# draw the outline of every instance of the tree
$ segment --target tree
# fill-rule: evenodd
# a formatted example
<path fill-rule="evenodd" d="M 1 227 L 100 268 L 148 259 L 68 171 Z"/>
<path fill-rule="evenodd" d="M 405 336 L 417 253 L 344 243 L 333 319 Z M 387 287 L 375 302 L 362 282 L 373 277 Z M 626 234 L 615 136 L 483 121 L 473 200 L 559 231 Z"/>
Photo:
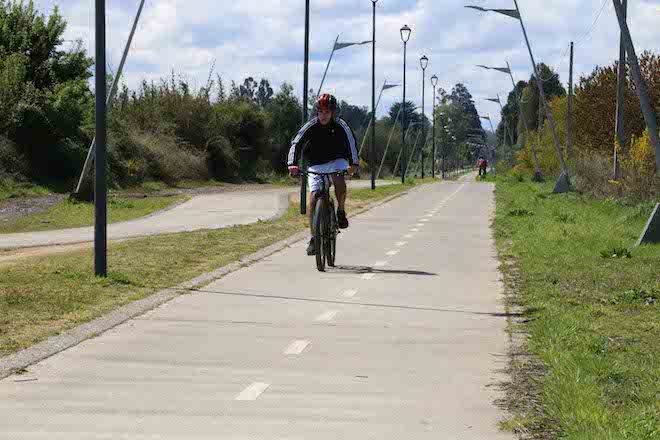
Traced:
<path fill-rule="evenodd" d="M 268 80 L 266 79 L 261 79 L 258 89 L 256 93 L 256 102 L 260 107 L 265 108 L 269 104 L 272 99 L 274 92 Z"/>
<path fill-rule="evenodd" d="M 546 117 L 545 112 L 540 103 L 540 97 L 536 77 L 532 75 L 526 89 L 528 91 L 523 100 L 522 113 L 526 119 L 529 130 L 535 130 L 542 124 Z M 543 63 L 539 63 L 537 69 L 543 83 L 543 89 L 548 105 L 554 97 L 561 97 L 566 96 L 566 91 L 559 78 L 558 72 L 557 74 L 548 66 Z M 541 108 L 541 113 L 538 112 Z"/>
<path fill-rule="evenodd" d="M 588 75 L 581 78 L 575 92 L 575 136 L 577 148 L 611 154 L 612 147 L 615 137 L 615 119 L 617 76 L 618 62 L 605 67 L 597 67 Z M 630 145 L 632 136 L 638 137 L 642 134 L 646 126 L 636 93 L 628 70 L 626 78 L 624 109 L 625 115 L 625 131 L 626 145 Z M 660 56 L 649 52 L 644 52 L 640 58 L 640 64 L 642 75 L 646 81 L 651 101 L 656 108 L 660 108 Z"/>
<path fill-rule="evenodd" d="M 273 156 L 272 161 L 273 167 L 277 170 L 282 171 L 286 170 L 287 157 L 291 141 L 299 129 L 302 117 L 302 106 L 293 92 L 293 88 L 289 83 L 283 83 L 278 92 L 267 106 L 267 111 L 270 116 L 269 131 L 271 135 L 272 150 Z"/>
<path fill-rule="evenodd" d="M 389 117 L 391 121 L 396 121 L 397 115 L 399 116 L 398 123 L 402 124 L 404 114 L 405 112 L 406 128 L 412 124 L 421 122 L 421 114 L 417 113 L 414 102 L 410 101 L 406 101 L 402 114 L 399 114 L 400 110 L 402 106 L 401 102 L 397 102 L 393 104 L 389 111 Z"/>
<path fill-rule="evenodd" d="M 218 98 L 219 101 L 223 101 L 227 99 L 226 92 L 222 78 L 218 73 L 217 78 Z"/>
<path fill-rule="evenodd" d="M 467 88 L 462 83 L 458 83 L 454 87 L 448 98 L 452 103 L 461 107 L 462 109 L 462 117 L 466 123 L 466 128 L 481 129 L 481 121 L 473 101 L 472 96 Z"/>
<path fill-rule="evenodd" d="M 513 143 L 517 145 L 520 134 L 519 120 L 520 122 L 520 105 L 519 100 L 528 84 L 524 81 L 519 81 L 514 89 L 509 93 L 506 104 L 503 108 L 501 115 L 502 119 L 497 129 L 498 143 L 501 143 L 504 138 L 504 121 L 506 121 L 509 130 L 513 139 Z"/>
<path fill-rule="evenodd" d="M 366 107 L 360 107 L 349 104 L 345 101 L 341 101 L 339 104 L 339 113 L 342 119 L 344 119 L 353 130 L 357 132 L 368 124 L 370 116 L 370 114 Z"/>
<path fill-rule="evenodd" d="M 69 46 L 69 50 L 61 50 L 66 24 L 56 8 L 48 18 L 36 10 L 32 1 L 25 3 L 0 0 L 0 135 L 8 138 L 28 161 L 30 173 L 33 177 L 46 180 L 50 177 L 71 177 L 79 171 L 84 152 L 81 146 L 90 141 L 82 128 L 93 120 L 93 98 L 88 83 L 93 62 L 86 54 L 80 43 Z"/>
<path fill-rule="evenodd" d="M 239 88 L 239 96 L 247 99 L 254 102 L 256 99 L 256 95 L 258 87 L 257 83 L 252 76 L 245 79 L 243 84 Z"/>

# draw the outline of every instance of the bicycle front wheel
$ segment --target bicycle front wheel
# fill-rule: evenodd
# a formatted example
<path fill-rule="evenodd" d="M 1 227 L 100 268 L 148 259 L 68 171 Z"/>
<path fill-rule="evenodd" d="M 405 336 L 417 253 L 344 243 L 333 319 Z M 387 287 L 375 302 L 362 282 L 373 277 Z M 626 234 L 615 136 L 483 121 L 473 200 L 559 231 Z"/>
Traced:
<path fill-rule="evenodd" d="M 316 263 L 318 271 L 325 272 L 326 258 L 326 247 L 328 223 L 326 201 L 324 198 L 320 198 L 316 201 L 316 205 L 314 217 L 314 242 L 316 254 Z"/>
<path fill-rule="evenodd" d="M 328 266 L 335 267 L 336 257 L 336 245 L 338 233 L 337 221 L 335 211 L 332 203 L 328 212 L 329 226 L 327 232 L 327 237 L 326 250 L 327 254 L 326 258 Z"/>

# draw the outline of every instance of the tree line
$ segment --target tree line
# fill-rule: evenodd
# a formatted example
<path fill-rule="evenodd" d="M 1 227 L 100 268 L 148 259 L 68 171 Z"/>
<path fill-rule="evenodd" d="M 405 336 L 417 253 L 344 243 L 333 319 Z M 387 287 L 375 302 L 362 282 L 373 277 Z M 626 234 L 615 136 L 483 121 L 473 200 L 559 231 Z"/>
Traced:
<path fill-rule="evenodd" d="M 626 66 L 625 98 L 624 103 L 625 122 L 624 127 L 625 143 L 622 149 L 616 143 L 616 98 L 618 61 L 610 65 L 597 67 L 590 73 L 580 78 L 575 88 L 573 123 L 573 144 L 570 150 L 567 144 L 568 94 L 557 73 L 543 63 L 538 65 L 539 75 L 555 121 L 563 152 L 576 177 L 576 183 L 579 190 L 599 196 L 612 196 L 629 197 L 637 200 L 660 197 L 660 183 L 655 165 L 655 154 L 652 148 L 629 67 Z M 533 74 L 528 81 L 520 81 L 509 95 L 502 112 L 502 121 L 497 129 L 500 158 L 504 159 L 503 164 L 517 172 L 530 173 L 534 171 L 532 145 L 536 148 L 542 172 L 547 175 L 558 175 L 560 167 L 545 113 L 540 104 L 537 80 Z M 640 57 L 640 66 L 649 91 L 651 101 L 656 111 L 660 110 L 660 55 L 647 50 Z M 614 153 L 616 147 L 621 170 L 614 175 Z M 529 130 L 529 136 L 525 132 L 525 122 Z"/>
<path fill-rule="evenodd" d="M 289 83 L 283 83 L 276 92 L 268 79 L 248 77 L 241 83 L 226 83 L 220 75 L 213 77 L 202 87 L 193 87 L 184 75 L 173 73 L 167 78 L 151 82 L 144 81 L 133 90 L 123 84 L 112 100 L 108 117 L 108 168 L 111 184 L 115 186 L 135 185 L 150 180 L 173 182 L 185 179 L 251 180 L 286 171 L 286 158 L 290 143 L 302 122 L 302 104 Z M 65 45 L 62 39 L 67 23 L 56 8 L 48 17 L 39 12 L 32 1 L 26 3 L 0 0 L 0 177 L 32 181 L 58 188 L 70 189 L 81 171 L 90 144 L 94 136 L 94 94 L 90 86 L 94 63 L 80 42 Z M 448 158 L 463 154 L 470 129 L 481 130 L 479 118 L 467 88 L 460 83 L 449 93 L 442 92 L 442 112 L 452 116 L 437 122 L 451 128 L 451 139 L 443 129 L 444 155 Z M 362 150 L 361 161 L 365 169 L 382 166 L 384 174 L 393 172 L 401 157 L 401 119 L 397 115 L 402 106 L 401 102 L 394 104 L 386 116 L 377 120 L 377 157 L 369 158 L 369 147 Z M 404 106 L 408 128 L 407 150 L 416 161 L 423 151 L 430 155 L 430 120 L 422 115 L 412 102 L 406 102 Z M 340 100 L 340 114 L 354 130 L 361 146 L 371 120 L 370 110 Z M 316 94 L 311 90 L 312 103 Z"/>

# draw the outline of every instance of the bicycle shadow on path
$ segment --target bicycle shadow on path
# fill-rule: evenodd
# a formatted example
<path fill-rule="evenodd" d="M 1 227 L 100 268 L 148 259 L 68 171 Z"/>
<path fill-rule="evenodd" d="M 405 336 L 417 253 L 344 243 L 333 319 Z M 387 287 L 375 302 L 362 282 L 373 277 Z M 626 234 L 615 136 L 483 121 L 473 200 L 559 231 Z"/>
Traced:
<path fill-rule="evenodd" d="M 369 266 L 338 265 L 333 268 L 326 269 L 326 273 L 339 273 L 362 274 L 367 274 L 371 273 L 378 274 L 397 274 L 421 276 L 438 276 L 438 274 L 424 271 L 409 270 L 387 269 L 376 268 Z"/>

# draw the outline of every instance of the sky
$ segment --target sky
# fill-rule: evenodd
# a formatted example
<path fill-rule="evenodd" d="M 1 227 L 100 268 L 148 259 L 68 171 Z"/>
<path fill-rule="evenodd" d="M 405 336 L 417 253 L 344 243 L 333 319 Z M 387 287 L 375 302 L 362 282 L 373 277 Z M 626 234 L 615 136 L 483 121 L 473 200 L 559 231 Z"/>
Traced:
<path fill-rule="evenodd" d="M 131 49 L 124 74 L 126 84 L 133 88 L 143 80 L 158 80 L 174 71 L 199 87 L 205 85 L 215 61 L 214 73 L 222 76 L 227 87 L 232 80 L 240 83 L 249 76 L 269 79 L 276 91 L 284 81 L 292 84 L 300 97 L 303 87 L 304 27 L 305 0 L 147 0 Z M 513 0 L 378 0 L 376 11 L 376 80 L 378 93 L 383 83 L 403 84 L 403 46 L 399 30 L 405 23 L 413 30 L 407 49 L 406 98 L 421 106 L 423 75 L 419 60 L 425 54 L 430 61 L 427 69 L 424 106 L 427 116 L 432 112 L 433 91 L 429 78 L 435 73 L 439 79 L 438 87 L 449 90 L 460 81 L 467 86 L 481 115 L 490 115 L 496 124 L 499 120 L 499 106 L 484 99 L 500 95 L 504 102 L 512 87 L 508 75 L 476 68 L 476 64 L 502 66 L 510 62 L 516 80 L 529 79 L 532 67 L 519 22 L 504 15 L 480 12 L 463 7 L 470 4 L 491 8 L 514 8 Z M 561 81 L 567 85 L 569 66 L 568 46 L 575 41 L 575 82 L 598 66 L 612 64 L 619 56 L 619 31 L 612 0 L 518 0 L 537 64 L 542 61 L 559 72 Z M 372 2 L 368 0 L 311 0 L 310 67 L 310 88 L 318 89 L 335 40 L 348 42 L 372 40 Z M 371 107 L 371 45 L 351 47 L 335 52 L 323 90 L 355 105 Z M 94 0 L 34 0 L 37 7 L 48 15 L 56 5 L 69 24 L 65 36 L 65 45 L 80 38 L 90 54 L 94 54 Z M 116 71 L 140 0 L 106 0 L 108 69 Z M 660 0 L 629 0 L 629 24 L 638 55 L 645 50 L 660 51 Z M 378 110 L 378 116 L 386 114 L 392 104 L 401 100 L 402 87 L 386 90 Z"/>

